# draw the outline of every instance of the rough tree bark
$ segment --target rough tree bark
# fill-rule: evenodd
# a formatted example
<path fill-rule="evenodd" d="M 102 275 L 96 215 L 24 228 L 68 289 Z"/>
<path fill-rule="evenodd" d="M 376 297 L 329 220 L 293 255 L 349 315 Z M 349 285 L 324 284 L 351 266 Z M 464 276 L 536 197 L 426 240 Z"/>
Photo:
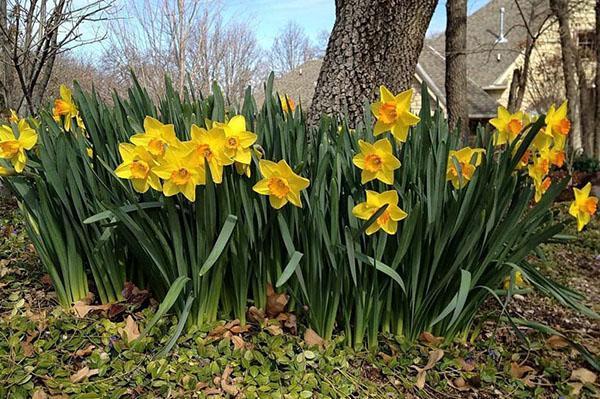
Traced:
<path fill-rule="evenodd" d="M 579 100 L 577 70 L 577 60 L 576 49 L 571 35 L 568 11 L 568 0 L 550 0 L 550 4 L 552 11 L 557 18 L 559 25 L 559 31 L 561 44 L 562 60 L 566 94 L 568 102 L 569 115 L 572 125 L 570 136 L 570 143 L 573 149 L 576 153 L 581 152 L 582 148 L 581 122 L 579 115 Z"/>
<path fill-rule="evenodd" d="M 10 92 L 9 83 L 9 77 L 10 71 L 8 63 L 0 61 L 0 111 L 10 107 L 10 101 L 8 97 Z M 0 29 L 7 30 L 7 0 L 0 0 Z M 8 50 L 8 44 L 5 39 L 0 34 L 0 53 L 6 53 Z"/>
<path fill-rule="evenodd" d="M 447 0 L 446 6 L 447 16 L 447 26 L 445 36 L 445 53 L 446 59 L 445 78 L 446 106 L 448 114 L 448 121 L 450 129 L 456 129 L 460 127 L 460 132 L 465 142 L 468 137 L 469 129 L 468 121 L 469 121 L 467 97 L 467 67 L 466 60 L 467 56 L 466 51 L 467 25 L 467 0 Z"/>
<path fill-rule="evenodd" d="M 595 130 L 594 134 L 595 138 L 595 157 L 600 160 L 600 0 L 597 0 L 595 6 L 596 28 L 595 37 L 596 46 L 595 50 L 596 62 L 595 91 Z"/>
<path fill-rule="evenodd" d="M 348 111 L 351 124 L 355 124 L 362 118 L 364 101 L 374 99 L 379 86 L 383 84 L 395 92 L 409 88 L 412 80 L 427 28 L 438 0 L 336 0 L 336 21 L 329 40 L 313 99 L 309 117 L 310 124 L 315 124 L 321 114 Z"/>

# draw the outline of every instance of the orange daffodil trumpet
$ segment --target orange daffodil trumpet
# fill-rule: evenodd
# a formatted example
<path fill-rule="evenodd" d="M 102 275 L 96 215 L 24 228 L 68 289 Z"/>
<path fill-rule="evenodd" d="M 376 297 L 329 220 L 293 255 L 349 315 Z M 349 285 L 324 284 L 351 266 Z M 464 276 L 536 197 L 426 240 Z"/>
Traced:
<path fill-rule="evenodd" d="M 282 160 L 277 163 L 266 160 L 259 160 L 259 168 L 262 175 L 263 179 L 256 183 L 253 188 L 254 191 L 262 195 L 268 195 L 271 206 L 276 209 L 279 209 L 289 202 L 298 207 L 302 207 L 300 192 L 308 187 L 310 183 L 309 180 L 298 175 L 292 170 L 285 160 Z"/>
<path fill-rule="evenodd" d="M 34 129 L 33 130 L 24 118 L 18 122 L 17 130 L 18 132 L 18 137 L 14 134 L 13 129 L 9 126 L 4 125 L 0 126 L 0 158 L 8 160 L 12 165 L 16 173 L 21 173 L 26 166 L 27 160 L 26 150 L 30 150 L 37 144 L 38 136 Z"/>
<path fill-rule="evenodd" d="M 82 119 L 80 118 L 78 109 L 73 100 L 71 91 L 66 85 L 60 85 L 60 97 L 54 101 L 53 116 L 58 123 L 63 117 L 63 126 L 65 131 L 70 132 L 72 125 L 72 121 L 74 118 L 80 129 L 84 130 L 84 125 Z"/>
<path fill-rule="evenodd" d="M 372 144 L 368 143 L 360 139 L 358 143 L 361 152 L 352 158 L 355 166 L 362 170 L 361 177 L 361 183 L 364 184 L 375 179 L 392 186 L 394 179 L 394 171 L 401 166 L 400 161 L 393 155 L 391 143 L 386 139 L 382 139 Z"/>
<path fill-rule="evenodd" d="M 577 228 L 579 232 L 590 222 L 591 218 L 597 211 L 598 197 L 590 196 L 592 185 L 588 182 L 582 189 L 574 188 L 574 193 L 575 199 L 571 204 L 569 210 L 570 215 L 571 215 L 577 219 Z"/>
<path fill-rule="evenodd" d="M 412 89 L 402 92 L 395 96 L 384 86 L 380 86 L 380 101 L 371 105 L 371 110 L 377 120 L 374 129 L 373 134 L 377 136 L 389 130 L 398 142 L 406 142 L 408 134 L 409 128 L 416 125 L 421 119 L 410 112 L 411 101 L 413 93 Z"/>
<path fill-rule="evenodd" d="M 366 230 L 367 235 L 373 234 L 381 229 L 388 234 L 394 234 L 397 232 L 398 222 L 407 217 L 407 213 L 397 206 L 399 199 L 397 191 L 393 190 L 386 191 L 382 193 L 378 193 L 367 189 L 366 194 L 366 201 L 358 204 L 352 210 L 353 215 L 359 219 L 364 220 L 369 220 L 382 206 L 387 206 L 383 212 Z"/>
<path fill-rule="evenodd" d="M 453 150 L 449 151 L 448 163 L 447 166 L 446 179 L 451 182 L 455 189 L 459 189 L 465 186 L 472 178 L 476 169 L 480 164 L 482 160 L 482 156 L 486 151 L 482 148 L 476 148 L 466 147 L 459 150 Z"/>

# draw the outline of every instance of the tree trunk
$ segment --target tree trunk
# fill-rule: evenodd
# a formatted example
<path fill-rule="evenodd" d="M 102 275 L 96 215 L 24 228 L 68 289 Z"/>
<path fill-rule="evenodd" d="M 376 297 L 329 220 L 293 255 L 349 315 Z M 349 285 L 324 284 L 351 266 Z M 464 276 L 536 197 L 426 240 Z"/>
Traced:
<path fill-rule="evenodd" d="M 572 128 L 570 134 L 570 143 L 575 153 L 581 152 L 582 148 L 581 122 L 579 115 L 579 105 L 580 105 L 578 92 L 577 63 L 576 49 L 571 36 L 568 12 L 568 0 L 550 0 L 552 11 L 558 19 L 559 25 L 559 31 L 561 44 L 562 60 L 566 94 L 568 102 L 569 118 L 572 124 Z"/>
<path fill-rule="evenodd" d="M 330 113 L 348 111 L 350 123 L 355 126 L 362 118 L 365 99 L 373 100 L 380 85 L 385 85 L 394 92 L 408 89 L 413 79 L 418 58 L 423 46 L 423 40 L 438 0 L 336 0 L 336 21 L 329 40 L 313 99 L 309 117 L 309 121 L 314 125 L 323 113 Z"/>
<path fill-rule="evenodd" d="M 596 49 L 595 47 L 596 55 L 596 65 L 595 88 L 595 155 L 596 159 L 600 159 L 600 0 L 597 0 L 595 8 L 596 26 Z"/>
<path fill-rule="evenodd" d="M 469 131 L 469 119 L 467 98 L 467 67 L 466 60 L 467 16 L 467 0 L 447 0 L 446 6 L 447 14 L 447 26 L 445 36 L 445 53 L 446 59 L 445 78 L 446 106 L 448 114 L 448 121 L 450 129 L 459 129 L 464 142 L 467 142 Z"/>
<path fill-rule="evenodd" d="M 7 109 L 11 106 L 9 97 L 10 93 L 9 83 L 10 79 L 10 69 L 8 60 L 0 61 L 0 111 Z M 8 27 L 7 20 L 7 0 L 0 0 L 0 26 L 3 32 L 6 32 Z M 5 35 L 0 35 L 0 53 L 7 54 L 9 47 Z"/>

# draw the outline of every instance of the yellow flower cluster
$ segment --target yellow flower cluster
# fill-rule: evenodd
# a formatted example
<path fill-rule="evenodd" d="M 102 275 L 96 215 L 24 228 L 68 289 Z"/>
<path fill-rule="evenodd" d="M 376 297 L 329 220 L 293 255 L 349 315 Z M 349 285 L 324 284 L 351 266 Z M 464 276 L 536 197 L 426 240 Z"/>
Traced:
<path fill-rule="evenodd" d="M 534 201 L 538 202 L 550 186 L 552 181 L 548 174 L 552 165 L 559 167 L 563 166 L 565 158 L 564 148 L 570 128 L 570 122 L 567 117 L 567 102 L 565 102 L 557 109 L 554 104 L 549 109 L 545 119 L 546 126 L 538 133 L 518 164 L 518 168 L 527 168 L 528 172 L 534 183 L 535 191 Z M 517 140 L 516 151 L 525 135 L 526 126 L 533 122 L 535 118 L 520 111 L 512 114 L 503 107 L 498 107 L 498 116 L 489 122 L 496 128 L 494 135 L 494 145 L 510 144 Z"/>
<path fill-rule="evenodd" d="M 380 101 L 371 105 L 371 109 L 377 121 L 374 127 L 374 135 L 378 136 L 385 132 L 390 131 L 397 142 L 406 142 L 408 135 L 409 128 L 419 122 L 420 118 L 409 111 L 413 92 L 409 90 L 394 96 L 386 87 L 380 86 Z M 376 179 L 387 185 L 394 185 L 394 171 L 401 166 L 400 162 L 393 153 L 392 145 L 388 139 L 384 138 L 372 143 L 359 140 L 360 153 L 354 156 L 353 161 L 354 165 L 361 169 L 361 183 L 365 184 Z M 407 217 L 407 213 L 398 206 L 399 198 L 397 191 L 389 190 L 382 193 L 366 190 L 366 201 L 358 204 L 351 210 L 354 216 L 362 220 L 369 220 L 380 209 L 385 206 L 386 208 L 366 230 L 367 235 L 373 234 L 381 229 L 388 234 L 396 234 L 398 222 Z"/>
<path fill-rule="evenodd" d="M 144 119 L 144 132 L 130 137 L 131 143 L 121 143 L 119 149 L 123 162 L 116 168 L 115 173 L 120 178 L 131 180 L 133 187 L 137 192 L 144 193 L 150 188 L 161 192 L 168 197 L 181 193 L 190 201 L 195 201 L 197 186 L 206 184 L 208 175 L 213 183 L 220 184 L 223 180 L 224 167 L 235 164 L 238 173 L 250 176 L 250 166 L 252 159 L 252 147 L 257 139 L 257 135 L 246 130 L 246 122 L 244 116 L 236 115 L 226 123 L 206 121 L 207 130 L 192 124 L 189 141 L 180 141 L 176 136 L 174 125 L 166 125 L 149 116 Z M 259 168 L 263 177 L 253 188 L 257 193 L 269 196 L 270 203 L 274 208 L 279 209 L 289 202 L 301 208 L 300 192 L 309 186 L 309 180 L 295 174 L 284 159 L 278 163 L 260 159 Z"/>
<path fill-rule="evenodd" d="M 70 89 L 64 85 L 60 85 L 60 98 L 54 100 L 53 115 L 55 121 L 59 122 L 63 119 L 63 126 L 65 131 L 70 132 L 74 118 L 79 128 L 83 130 L 85 128 L 82 119 L 80 118 L 78 109 L 72 98 L 72 93 Z"/>
<path fill-rule="evenodd" d="M 565 160 L 565 147 L 571 124 L 567 116 L 568 110 L 566 100 L 557 108 L 553 103 L 545 116 L 545 125 L 536 136 L 520 161 L 518 168 L 527 168 L 528 174 L 533 181 L 535 189 L 534 201 L 538 203 L 553 182 L 549 174 L 551 166 L 562 167 Z M 527 115 L 520 111 L 512 114 L 503 107 L 498 107 L 498 116 L 489 122 L 495 127 L 494 140 L 495 145 L 511 144 L 516 139 L 518 144 L 525 136 L 526 125 L 534 121 L 533 117 Z M 578 231 L 582 230 L 596 212 L 598 199 L 590 195 L 592 185 L 588 183 L 583 189 L 574 188 L 575 199 L 569 209 L 570 214 L 577 219 Z"/>
<path fill-rule="evenodd" d="M 15 111 L 11 110 L 11 114 L 9 118 L 10 125 L 0 125 L 0 159 L 4 159 L 10 162 L 14 170 L 0 166 L 0 176 L 6 176 L 23 172 L 27 162 L 27 156 L 26 151 L 31 149 L 37 144 L 38 136 L 36 132 L 25 119 L 20 119 Z"/>

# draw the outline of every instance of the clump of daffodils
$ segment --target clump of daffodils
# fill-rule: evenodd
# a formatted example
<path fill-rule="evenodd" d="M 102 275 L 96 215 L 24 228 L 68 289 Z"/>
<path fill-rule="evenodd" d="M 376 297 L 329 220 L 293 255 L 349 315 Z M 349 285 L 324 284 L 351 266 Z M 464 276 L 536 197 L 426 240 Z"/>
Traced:
<path fill-rule="evenodd" d="M 174 125 L 162 123 L 154 118 L 147 116 L 144 121 L 144 132 L 135 135 L 130 138 L 131 143 L 121 143 L 119 149 L 123 162 L 116 168 L 115 173 L 120 178 L 130 180 L 135 191 L 145 193 L 151 188 L 162 193 L 168 197 L 181 194 L 193 203 L 196 199 L 196 187 L 206 185 L 209 178 L 214 184 L 222 184 L 225 167 L 233 165 L 239 174 L 251 176 L 250 169 L 254 145 L 257 139 L 257 135 L 247 130 L 245 118 L 241 115 L 236 115 L 225 123 L 206 121 L 207 128 L 191 125 L 190 140 L 182 141 L 177 137 Z M 289 202 L 298 207 L 302 207 L 300 192 L 309 186 L 309 180 L 296 174 L 284 159 L 277 163 L 260 159 L 259 168 L 263 178 L 253 188 L 255 192 L 268 196 L 272 208 L 279 209 Z"/>
<path fill-rule="evenodd" d="M 566 100 L 557 108 L 553 103 L 547 113 L 544 120 L 545 125 L 537 134 L 525 152 L 516 168 L 526 169 L 535 189 L 534 201 L 538 203 L 552 184 L 552 179 L 549 175 L 553 166 L 560 168 L 565 164 L 565 147 L 571 127 L 571 123 L 567 116 L 568 109 Z M 516 141 L 515 151 L 519 148 L 529 124 L 534 121 L 534 118 L 520 111 L 512 114 L 503 107 L 499 107 L 497 117 L 490 120 L 490 124 L 496 129 L 494 133 L 494 144 L 498 146 L 511 144 Z M 587 184 L 583 189 L 574 188 L 575 199 L 570 208 L 570 214 L 577 219 L 578 230 L 582 230 L 596 212 L 597 197 L 590 197 L 591 185 Z"/>

